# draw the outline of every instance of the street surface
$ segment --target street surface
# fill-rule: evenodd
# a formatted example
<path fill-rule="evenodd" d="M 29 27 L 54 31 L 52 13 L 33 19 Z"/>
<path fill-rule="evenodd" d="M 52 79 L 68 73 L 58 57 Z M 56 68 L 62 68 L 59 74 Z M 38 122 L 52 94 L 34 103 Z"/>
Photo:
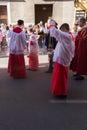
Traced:
<path fill-rule="evenodd" d="M 69 71 L 68 83 L 67 88 L 68 86 L 68 95 L 66 100 L 59 100 L 54 98 L 51 93 L 51 81 L 52 73 L 48 74 L 44 72 L 48 69 L 48 59 L 47 55 L 39 55 L 39 60 L 40 64 L 39 69 L 38 71 L 31 71 L 27 70 L 27 79 L 14 79 L 8 75 L 7 71 L 8 57 L 6 57 L 0 58 L 0 130 L 87 130 L 87 78 L 85 75 L 85 80 L 81 81 L 75 81 L 72 75 L 73 75 L 71 71 Z M 28 65 L 28 60 L 25 54 L 26 68 L 27 69 Z"/>

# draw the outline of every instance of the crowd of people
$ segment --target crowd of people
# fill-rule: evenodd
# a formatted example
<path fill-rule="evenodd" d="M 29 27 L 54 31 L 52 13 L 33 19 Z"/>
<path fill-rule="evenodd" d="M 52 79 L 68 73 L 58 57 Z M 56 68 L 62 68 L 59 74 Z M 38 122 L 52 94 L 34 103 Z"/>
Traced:
<path fill-rule="evenodd" d="M 46 49 L 48 53 L 49 65 L 48 69 L 45 73 L 52 73 L 52 85 L 51 87 L 52 95 L 59 98 L 66 98 L 67 94 L 67 87 L 68 71 L 69 69 L 73 71 L 73 77 L 75 77 L 75 80 L 84 80 L 84 79 L 83 75 L 87 75 L 87 58 L 86 60 L 87 47 L 86 42 L 87 44 L 87 29 L 86 18 L 81 17 L 83 18 L 78 19 L 78 22 L 74 24 L 73 29 L 73 31 L 70 31 L 70 28 L 68 23 L 64 23 L 59 27 L 58 27 L 56 22 L 51 18 L 50 17 L 44 25 L 43 26 L 43 22 L 41 20 L 39 24 L 30 26 L 26 29 L 24 26 L 24 22 L 23 20 L 19 20 L 17 21 L 17 25 L 8 27 L 8 26 L 1 25 L 0 34 L 0 43 L 2 47 L 2 40 L 4 36 L 7 38 L 7 43 L 9 50 L 8 70 L 8 72 L 12 77 L 17 78 L 26 78 L 26 68 L 24 56 L 24 49 L 27 48 L 28 50 L 27 58 L 28 56 L 29 65 L 28 70 L 32 70 L 33 71 L 38 70 L 39 67 L 38 52 L 39 49 L 42 48 Z"/>

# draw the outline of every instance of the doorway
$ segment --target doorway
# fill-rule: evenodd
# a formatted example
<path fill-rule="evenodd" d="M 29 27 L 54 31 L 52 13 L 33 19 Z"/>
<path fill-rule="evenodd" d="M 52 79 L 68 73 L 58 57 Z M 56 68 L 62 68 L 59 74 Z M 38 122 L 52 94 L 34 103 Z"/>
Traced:
<path fill-rule="evenodd" d="M 7 6 L 5 5 L 0 5 L 0 23 L 5 23 L 6 25 L 8 20 L 7 19 Z"/>
<path fill-rule="evenodd" d="M 38 22 L 43 21 L 44 24 L 47 20 L 49 18 L 47 17 L 52 17 L 52 15 L 53 5 L 51 4 L 36 4 L 35 7 L 35 24 L 40 23 Z"/>

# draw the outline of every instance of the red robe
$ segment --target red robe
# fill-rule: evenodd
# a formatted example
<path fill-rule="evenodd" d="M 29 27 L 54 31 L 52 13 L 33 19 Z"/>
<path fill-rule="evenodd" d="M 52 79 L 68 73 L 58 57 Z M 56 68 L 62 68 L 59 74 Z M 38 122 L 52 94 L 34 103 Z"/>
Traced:
<path fill-rule="evenodd" d="M 31 51 L 30 50 L 28 57 L 29 55 L 29 62 L 28 60 L 29 64 L 29 69 L 32 70 L 37 70 L 39 66 L 38 57 L 37 51 L 36 53 Z M 31 43 L 29 43 L 32 48 L 34 45 L 35 44 L 37 44 L 32 41 L 29 42 Z"/>
<path fill-rule="evenodd" d="M 67 93 L 67 85 L 68 71 L 68 67 L 65 67 L 61 65 L 57 62 L 56 63 L 55 61 L 54 66 L 52 77 L 52 85 L 51 90 L 53 95 L 59 96 L 62 95 L 66 95 Z"/>
<path fill-rule="evenodd" d="M 15 78 L 25 78 L 26 76 L 26 69 L 25 65 L 24 54 L 23 53 L 21 54 L 15 54 L 11 53 L 9 54 L 8 67 L 8 72 L 10 75 L 11 76 Z M 16 33 L 18 33 L 22 32 L 21 28 L 17 27 L 16 28 L 15 27 L 13 31 Z M 12 44 L 12 43 L 11 42 L 11 44 Z"/>
<path fill-rule="evenodd" d="M 75 41 L 75 54 L 70 66 L 70 69 L 77 73 L 78 74 L 83 75 L 87 75 L 87 57 L 86 59 L 87 53 L 87 27 L 84 27 L 83 29 L 79 31 Z"/>
<path fill-rule="evenodd" d="M 52 76 L 52 80 L 51 89 L 52 95 L 56 96 L 67 95 L 67 85 L 68 73 L 68 69 L 71 61 L 74 55 L 74 46 L 73 37 L 71 33 L 70 34 L 63 32 L 55 28 L 51 28 L 50 31 L 51 36 L 55 37 L 58 41 L 58 42 L 54 51 L 53 61 L 54 63 L 53 71 Z M 71 34 L 71 37 L 70 35 Z"/>

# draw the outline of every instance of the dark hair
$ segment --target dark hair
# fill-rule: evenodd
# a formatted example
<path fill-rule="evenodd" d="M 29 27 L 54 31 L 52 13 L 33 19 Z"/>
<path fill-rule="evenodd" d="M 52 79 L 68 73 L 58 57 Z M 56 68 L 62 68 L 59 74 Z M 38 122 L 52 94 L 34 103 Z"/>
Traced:
<path fill-rule="evenodd" d="M 32 27 L 28 29 L 30 30 L 28 31 L 33 32 L 33 28 Z"/>
<path fill-rule="evenodd" d="M 60 30 L 64 30 L 65 29 L 69 31 L 70 30 L 69 25 L 70 24 L 65 23 L 60 26 Z"/>
<path fill-rule="evenodd" d="M 82 17 L 81 19 L 80 17 L 80 22 L 85 23 L 86 22 L 86 18 Z"/>
<path fill-rule="evenodd" d="M 10 27 L 6 26 L 6 30 L 9 30 L 9 28 Z"/>
<path fill-rule="evenodd" d="M 19 26 L 25 23 L 24 22 L 23 20 L 22 20 L 18 20 L 17 23 Z"/>

